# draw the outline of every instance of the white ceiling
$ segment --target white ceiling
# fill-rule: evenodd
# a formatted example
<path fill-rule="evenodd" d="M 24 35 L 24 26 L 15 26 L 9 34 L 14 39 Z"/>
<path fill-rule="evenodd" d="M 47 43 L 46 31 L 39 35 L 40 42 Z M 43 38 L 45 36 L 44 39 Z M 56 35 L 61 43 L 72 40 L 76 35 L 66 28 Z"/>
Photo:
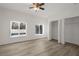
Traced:
<path fill-rule="evenodd" d="M 42 17 L 47 17 L 47 14 L 45 14 L 45 11 L 40 10 L 37 12 L 36 12 L 32 9 L 30 9 L 28 8 L 32 6 L 32 3 L 3 3 L 1 4 L 0 5 L 2 7 L 4 7 L 10 9 L 16 10 L 22 12 L 29 13 L 33 15 L 36 15 L 41 17 L 42 14 Z M 45 6 L 44 5 L 44 7 L 45 7 Z"/>
<path fill-rule="evenodd" d="M 30 3 L 4 3 L 6 4 L 2 3 L 1 2 L 0 6 L 11 9 L 16 10 L 22 12 L 29 13 L 34 15 L 37 14 L 39 16 L 47 18 L 51 20 L 54 19 L 60 19 L 68 17 L 79 16 L 79 4 L 69 3 L 46 3 L 45 6 L 42 6 L 46 9 L 44 10 L 45 11 L 41 10 L 37 12 L 36 12 L 33 10 L 28 8 L 32 6 L 32 4 Z"/>

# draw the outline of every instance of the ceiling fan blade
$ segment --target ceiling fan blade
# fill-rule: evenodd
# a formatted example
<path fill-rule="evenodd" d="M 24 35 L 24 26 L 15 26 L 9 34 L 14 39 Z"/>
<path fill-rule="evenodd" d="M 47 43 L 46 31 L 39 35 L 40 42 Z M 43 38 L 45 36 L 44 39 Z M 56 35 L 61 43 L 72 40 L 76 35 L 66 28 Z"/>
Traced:
<path fill-rule="evenodd" d="M 29 7 L 29 9 L 32 9 L 34 7 Z"/>
<path fill-rule="evenodd" d="M 36 3 L 33 3 L 33 5 L 36 5 Z"/>
<path fill-rule="evenodd" d="M 44 8 L 40 8 L 42 10 L 46 10 Z"/>
<path fill-rule="evenodd" d="M 40 3 L 39 6 L 45 5 L 45 3 Z"/>

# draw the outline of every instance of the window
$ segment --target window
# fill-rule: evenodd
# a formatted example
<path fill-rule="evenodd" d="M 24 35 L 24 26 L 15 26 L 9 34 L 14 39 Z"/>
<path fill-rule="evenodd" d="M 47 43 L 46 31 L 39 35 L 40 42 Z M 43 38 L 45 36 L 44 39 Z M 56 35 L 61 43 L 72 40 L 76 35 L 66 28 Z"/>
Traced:
<path fill-rule="evenodd" d="M 43 25 L 35 25 L 35 34 L 43 34 Z"/>
<path fill-rule="evenodd" d="M 10 21 L 10 36 L 13 37 L 26 36 L 26 23 L 17 21 Z"/>

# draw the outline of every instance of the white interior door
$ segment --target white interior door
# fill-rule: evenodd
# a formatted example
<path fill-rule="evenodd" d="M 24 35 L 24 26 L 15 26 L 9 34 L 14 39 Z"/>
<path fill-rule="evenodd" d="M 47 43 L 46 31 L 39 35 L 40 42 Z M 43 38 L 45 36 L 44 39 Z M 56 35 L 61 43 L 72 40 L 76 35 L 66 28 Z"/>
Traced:
<path fill-rule="evenodd" d="M 58 21 L 54 21 L 50 23 L 50 35 L 51 39 L 59 40 L 58 39 Z"/>
<path fill-rule="evenodd" d="M 79 17 L 72 17 L 74 18 L 69 18 L 65 20 L 65 41 L 68 42 L 72 43 L 77 44 L 79 45 Z"/>

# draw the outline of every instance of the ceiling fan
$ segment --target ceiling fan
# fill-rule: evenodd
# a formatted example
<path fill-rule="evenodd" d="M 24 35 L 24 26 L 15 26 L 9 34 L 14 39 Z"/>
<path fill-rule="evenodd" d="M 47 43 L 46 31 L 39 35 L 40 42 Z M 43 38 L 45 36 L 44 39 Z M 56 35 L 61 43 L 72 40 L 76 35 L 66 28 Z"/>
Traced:
<path fill-rule="evenodd" d="M 42 6 L 46 4 L 44 3 L 34 3 L 32 4 L 33 6 L 28 8 L 33 9 L 37 11 L 37 10 L 42 9 L 40 10 L 45 10 Z"/>

